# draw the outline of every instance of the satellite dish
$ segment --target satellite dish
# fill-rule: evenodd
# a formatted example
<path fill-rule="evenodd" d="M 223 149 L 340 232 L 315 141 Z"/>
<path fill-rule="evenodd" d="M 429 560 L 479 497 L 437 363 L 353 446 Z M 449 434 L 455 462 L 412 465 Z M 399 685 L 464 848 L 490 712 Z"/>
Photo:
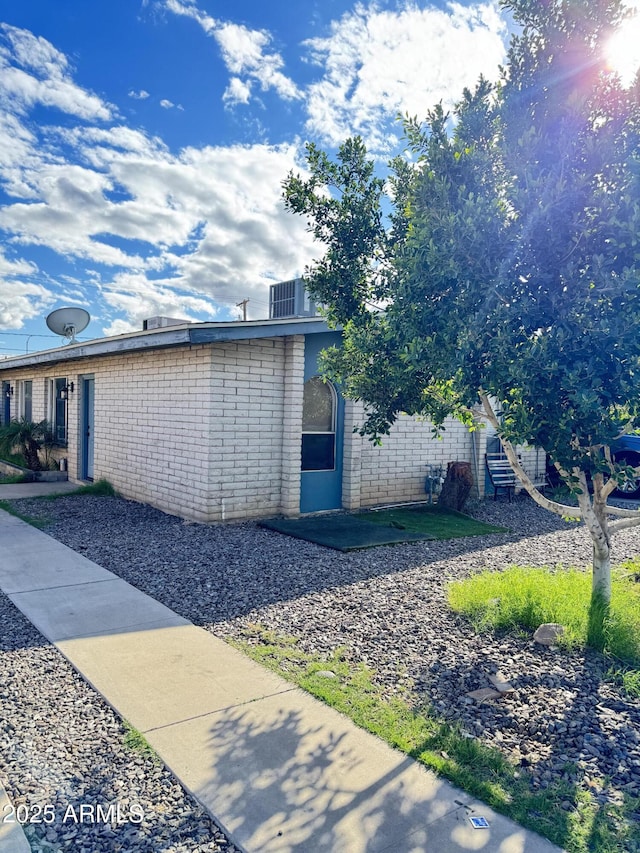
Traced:
<path fill-rule="evenodd" d="M 90 321 L 90 316 L 88 312 L 82 308 L 72 307 L 67 307 L 55 310 L 48 315 L 46 319 L 46 323 L 49 329 L 56 334 L 66 337 L 69 343 L 77 343 L 75 335 L 84 330 Z"/>

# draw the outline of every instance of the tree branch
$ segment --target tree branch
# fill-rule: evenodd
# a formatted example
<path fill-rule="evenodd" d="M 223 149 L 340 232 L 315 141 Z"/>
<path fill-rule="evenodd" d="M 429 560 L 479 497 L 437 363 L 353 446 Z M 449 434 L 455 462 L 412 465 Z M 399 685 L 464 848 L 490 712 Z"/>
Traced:
<path fill-rule="evenodd" d="M 605 500 L 614 492 L 617 486 L 616 480 L 611 476 L 610 479 L 603 485 L 602 490 L 602 494 Z"/>
<path fill-rule="evenodd" d="M 560 504 L 545 497 L 534 485 L 521 465 L 512 443 L 501 438 L 505 453 L 514 472 L 527 492 L 538 505 L 562 517 L 584 518 L 582 508 Z M 486 392 L 481 389 L 479 395 L 486 417 L 499 434 L 500 424 Z"/>
<path fill-rule="evenodd" d="M 640 510 L 627 509 L 619 507 L 607 505 L 607 513 L 616 516 L 626 518 L 640 518 Z"/>
<path fill-rule="evenodd" d="M 620 518 L 609 523 L 609 529 L 612 533 L 624 529 L 636 526 L 640 524 L 640 513 L 638 513 L 635 518 L 632 517 Z"/>

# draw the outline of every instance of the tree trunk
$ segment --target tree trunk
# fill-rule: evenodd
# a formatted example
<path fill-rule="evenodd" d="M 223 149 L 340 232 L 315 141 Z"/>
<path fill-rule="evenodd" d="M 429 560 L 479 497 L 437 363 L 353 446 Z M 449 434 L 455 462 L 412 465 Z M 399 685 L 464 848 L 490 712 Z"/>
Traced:
<path fill-rule="evenodd" d="M 601 598 L 608 607 L 611 599 L 611 546 L 607 505 L 607 496 L 602 475 L 597 473 L 593 478 L 593 497 L 592 512 L 584 517 L 593 540 L 593 559 L 592 596 Z"/>
<path fill-rule="evenodd" d="M 610 611 L 611 589 L 611 573 L 610 552 L 608 548 L 603 549 L 594 544 L 593 559 L 592 592 L 588 616 L 587 637 L 587 645 L 600 651 L 604 651 L 606 644 L 606 626 Z"/>
<path fill-rule="evenodd" d="M 37 443 L 32 440 L 27 440 L 25 444 L 24 451 L 25 459 L 28 470 L 37 471 L 41 470 L 41 464 L 39 456 L 38 447 Z"/>
<path fill-rule="evenodd" d="M 599 596 L 608 604 L 611 599 L 611 567 L 610 550 L 608 546 L 605 548 L 599 548 L 594 542 L 593 557 L 592 596 Z"/>
<path fill-rule="evenodd" d="M 447 474 L 438 501 L 438 505 L 447 508 L 457 511 L 462 510 L 470 494 L 473 484 L 473 477 L 471 469 L 471 464 L 466 462 L 449 462 L 447 469 Z"/>
<path fill-rule="evenodd" d="M 577 497 L 583 512 L 583 516 L 593 542 L 592 590 L 589 612 L 587 638 L 588 645 L 602 652 L 605 646 L 605 628 L 610 609 L 611 593 L 611 552 L 606 501 L 607 497 L 601 474 L 596 474 L 593 479 L 593 503 L 591 503 L 585 475 L 580 471 L 582 493 Z"/>

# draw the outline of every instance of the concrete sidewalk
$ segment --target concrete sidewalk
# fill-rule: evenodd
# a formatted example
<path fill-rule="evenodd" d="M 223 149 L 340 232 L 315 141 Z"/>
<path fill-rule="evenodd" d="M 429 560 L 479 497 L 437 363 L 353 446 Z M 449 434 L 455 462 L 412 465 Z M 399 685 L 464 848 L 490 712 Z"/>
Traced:
<path fill-rule="evenodd" d="M 250 853 L 371 853 L 375 851 L 457 853 L 482 850 L 486 853 L 551 853 L 559 848 L 495 813 L 357 727 L 346 718 L 286 682 L 111 573 L 16 518 L 0 510 L 0 540 L 3 544 L 0 586 L 14 603 L 129 723 L 142 732 L 170 769 L 208 810 L 237 845 Z M 474 829 L 469 817 L 486 817 L 489 828 Z M 0 837 L 0 852 L 7 853 L 18 848 Z"/>
<path fill-rule="evenodd" d="M 7 500 L 36 497 L 48 496 L 72 492 L 81 487 L 78 484 L 67 481 L 54 481 L 52 482 L 35 482 L 15 484 L 4 484 L 0 483 L 0 500 Z"/>

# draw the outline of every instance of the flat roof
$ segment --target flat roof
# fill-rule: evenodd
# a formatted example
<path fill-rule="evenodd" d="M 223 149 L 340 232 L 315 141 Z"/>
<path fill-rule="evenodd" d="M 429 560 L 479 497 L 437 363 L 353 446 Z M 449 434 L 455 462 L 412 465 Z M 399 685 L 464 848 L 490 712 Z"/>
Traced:
<path fill-rule="evenodd" d="M 315 317 L 303 317 L 273 320 L 238 321 L 181 324 L 150 330 L 143 330 L 116 336 L 95 339 L 80 343 L 67 344 L 51 349 L 0 359 L 0 371 L 45 364 L 70 361 L 84 358 L 170 347 L 305 334 L 314 334 L 331 331 L 324 319 Z"/>

